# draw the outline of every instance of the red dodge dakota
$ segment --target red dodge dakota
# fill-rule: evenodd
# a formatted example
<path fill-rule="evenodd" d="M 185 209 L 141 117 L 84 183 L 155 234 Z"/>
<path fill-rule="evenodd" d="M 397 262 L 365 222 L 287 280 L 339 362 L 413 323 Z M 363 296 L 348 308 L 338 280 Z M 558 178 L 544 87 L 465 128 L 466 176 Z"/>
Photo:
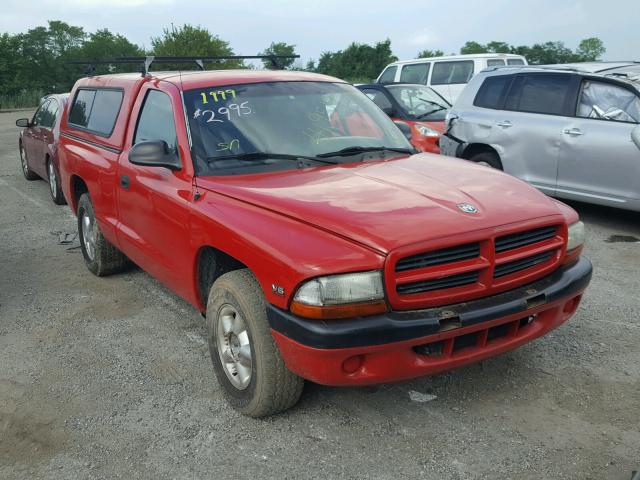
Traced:
<path fill-rule="evenodd" d="M 132 261 L 205 314 L 213 369 L 230 403 L 244 414 L 258 417 L 284 410 L 297 403 L 305 379 L 325 385 L 370 385 L 434 374 L 507 352 L 558 327 L 575 312 L 591 277 L 592 265 L 581 254 L 585 233 L 576 211 L 507 174 L 475 164 L 431 154 L 416 154 L 404 134 L 376 105 L 354 87 L 336 78 L 301 72 L 228 70 L 94 76 L 77 81 L 62 118 L 59 148 L 61 186 L 76 215 L 84 260 L 95 275 L 115 274 Z M 339 119 L 356 114 L 360 120 L 355 131 Z"/>

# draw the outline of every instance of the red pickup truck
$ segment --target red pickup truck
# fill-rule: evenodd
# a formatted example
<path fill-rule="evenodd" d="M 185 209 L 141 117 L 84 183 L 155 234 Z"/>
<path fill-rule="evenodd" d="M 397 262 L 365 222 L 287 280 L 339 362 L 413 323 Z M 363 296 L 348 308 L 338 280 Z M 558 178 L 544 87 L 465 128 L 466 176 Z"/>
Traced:
<path fill-rule="evenodd" d="M 77 217 L 83 255 L 89 270 L 98 276 L 115 273 L 131 260 L 205 314 L 214 370 L 231 404 L 246 415 L 263 417 L 296 404 L 306 379 L 325 385 L 371 385 L 438 373 L 511 350 L 556 328 L 574 314 L 591 276 L 591 263 L 580 255 L 585 231 L 574 210 L 510 176 L 490 168 L 431 154 L 415 154 L 406 138 L 388 117 L 357 89 L 335 78 L 301 72 L 243 71 L 105 75 L 78 80 L 62 119 L 59 149 L 62 189 Z M 354 112 L 362 119 L 356 133 L 333 119 Z"/>

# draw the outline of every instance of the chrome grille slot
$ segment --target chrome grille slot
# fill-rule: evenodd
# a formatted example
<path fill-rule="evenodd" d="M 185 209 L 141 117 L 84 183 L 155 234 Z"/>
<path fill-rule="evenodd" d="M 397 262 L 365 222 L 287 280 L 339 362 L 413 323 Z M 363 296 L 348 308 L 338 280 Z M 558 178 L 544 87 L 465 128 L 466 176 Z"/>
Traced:
<path fill-rule="evenodd" d="M 445 248 L 428 252 L 422 253 L 404 258 L 398 261 L 395 268 L 396 272 L 422 268 L 476 258 L 480 256 L 480 246 L 478 242 L 468 244 Z"/>
<path fill-rule="evenodd" d="M 494 272 L 494 278 L 498 278 L 503 276 L 523 270 L 547 261 L 555 255 L 556 251 L 550 251 L 531 256 L 521 259 L 496 266 Z"/>
<path fill-rule="evenodd" d="M 478 271 L 474 271 L 430 280 L 422 280 L 420 281 L 397 285 L 396 290 L 399 294 L 410 294 L 426 292 L 436 290 L 456 287 L 475 283 L 478 281 L 479 273 Z"/>
<path fill-rule="evenodd" d="M 525 246 L 553 238 L 556 234 L 557 230 L 557 226 L 548 226 L 527 231 L 506 235 L 496 238 L 495 243 L 495 252 L 497 253 Z"/>

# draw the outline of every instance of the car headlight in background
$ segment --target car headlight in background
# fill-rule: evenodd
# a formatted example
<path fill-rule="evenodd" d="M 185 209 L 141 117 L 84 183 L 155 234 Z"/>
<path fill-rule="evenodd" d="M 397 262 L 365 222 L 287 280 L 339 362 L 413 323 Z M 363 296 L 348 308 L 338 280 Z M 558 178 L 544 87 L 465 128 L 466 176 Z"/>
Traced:
<path fill-rule="evenodd" d="M 370 315 L 387 311 L 387 307 L 384 297 L 384 291 L 381 271 L 371 271 L 318 277 L 305 282 L 298 288 L 291 305 L 292 313 L 305 317 L 322 319 L 355 317 Z"/>
<path fill-rule="evenodd" d="M 419 133 L 424 136 L 429 137 L 439 137 L 440 133 L 437 131 L 427 126 L 419 124 L 416 124 L 415 127 L 418 132 Z"/>
<path fill-rule="evenodd" d="M 568 232 L 567 251 L 573 250 L 583 245 L 585 240 L 585 229 L 583 221 L 578 221 L 568 227 Z"/>

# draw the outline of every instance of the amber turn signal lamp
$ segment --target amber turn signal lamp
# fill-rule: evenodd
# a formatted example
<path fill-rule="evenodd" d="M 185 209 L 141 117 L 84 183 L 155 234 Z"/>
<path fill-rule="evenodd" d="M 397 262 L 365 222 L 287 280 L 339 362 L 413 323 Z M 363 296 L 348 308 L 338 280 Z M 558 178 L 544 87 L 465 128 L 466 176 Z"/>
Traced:
<path fill-rule="evenodd" d="M 316 319 L 340 319 L 367 316 L 384 313 L 388 311 L 387 303 L 383 300 L 376 300 L 374 301 L 348 304 L 334 305 L 316 306 L 304 304 L 296 301 L 292 302 L 290 310 L 294 314 L 302 317 Z"/>

